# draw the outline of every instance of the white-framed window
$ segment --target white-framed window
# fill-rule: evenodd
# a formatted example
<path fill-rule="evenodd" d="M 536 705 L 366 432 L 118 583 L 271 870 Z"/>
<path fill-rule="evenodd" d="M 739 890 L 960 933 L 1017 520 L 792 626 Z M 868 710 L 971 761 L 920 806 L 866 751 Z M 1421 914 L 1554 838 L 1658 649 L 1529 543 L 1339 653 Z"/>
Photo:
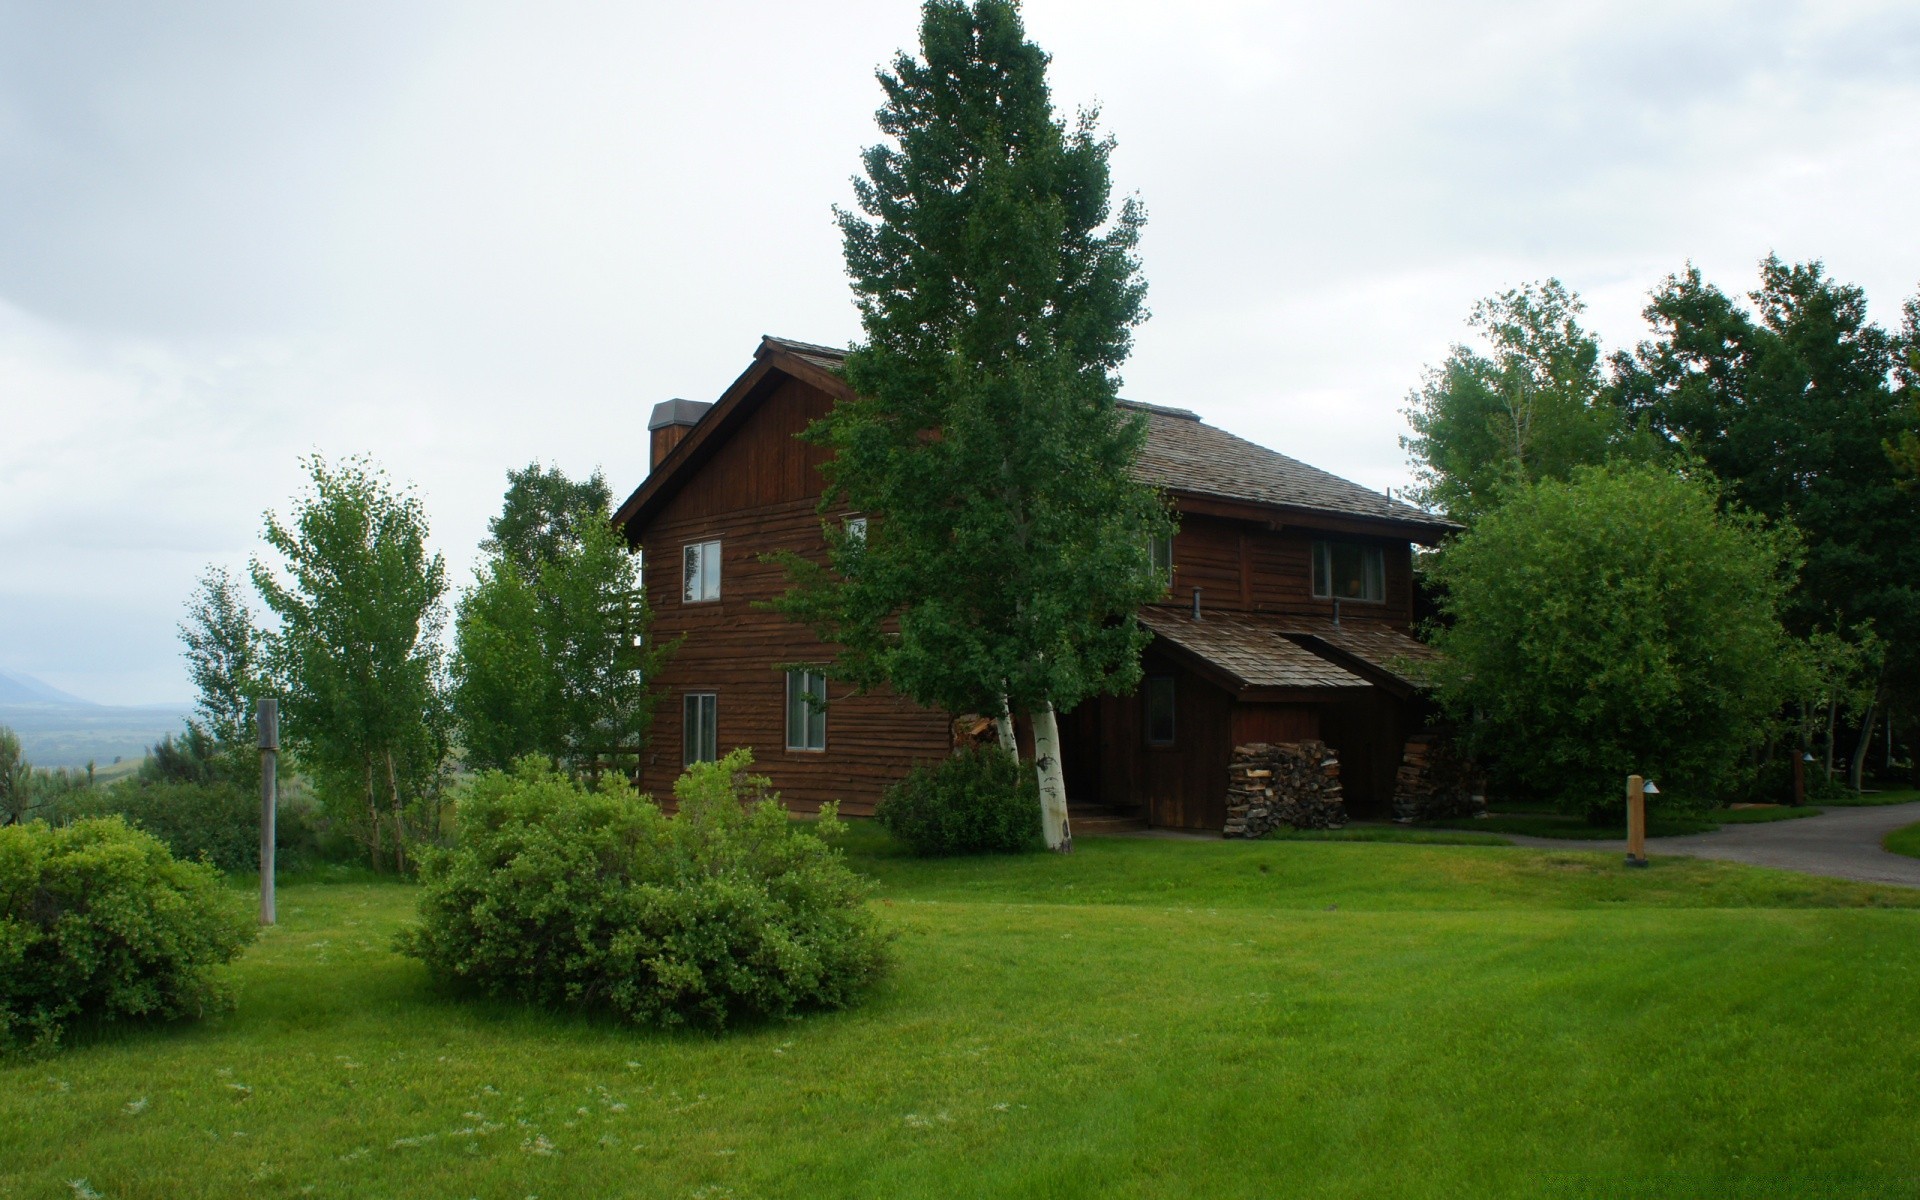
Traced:
<path fill-rule="evenodd" d="M 846 519 L 844 526 L 845 532 L 849 541 L 864 544 L 866 540 L 868 525 L 868 519 L 863 516 L 854 516 Z"/>
<path fill-rule="evenodd" d="M 715 540 L 686 544 L 683 553 L 683 601 L 689 603 L 719 600 L 721 592 L 721 540 Z"/>
<path fill-rule="evenodd" d="M 1150 560 L 1152 568 L 1167 585 L 1171 586 L 1173 567 L 1173 539 L 1170 535 L 1163 537 L 1153 537 L 1149 539 Z"/>
<path fill-rule="evenodd" d="M 1176 681 L 1172 675 L 1148 675 L 1146 680 L 1145 697 L 1146 738 L 1147 745 L 1163 747 L 1175 745 Z"/>
<path fill-rule="evenodd" d="M 683 765 L 689 766 L 695 763 L 717 761 L 717 694 L 707 693 L 686 693 L 683 698 Z"/>
<path fill-rule="evenodd" d="M 826 718 L 827 682 L 824 673 L 810 670 L 789 670 L 786 675 L 787 703 L 786 748 L 795 751 L 824 751 L 826 747 Z"/>
<path fill-rule="evenodd" d="M 1316 541 L 1313 545 L 1313 595 L 1318 598 L 1348 601 L 1385 602 L 1384 553 L 1382 548 L 1338 541 Z"/>

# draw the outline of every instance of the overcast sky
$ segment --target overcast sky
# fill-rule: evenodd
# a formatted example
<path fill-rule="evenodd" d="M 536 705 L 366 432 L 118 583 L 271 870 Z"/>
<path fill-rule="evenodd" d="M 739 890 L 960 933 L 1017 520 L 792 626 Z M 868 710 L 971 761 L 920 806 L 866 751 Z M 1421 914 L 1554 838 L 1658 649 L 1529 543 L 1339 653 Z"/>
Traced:
<path fill-rule="evenodd" d="M 455 579 L 463 583 L 509 467 L 537 458 L 578 474 L 600 466 L 622 495 L 645 473 L 648 408 L 668 396 L 713 399 L 743 367 L 762 332 L 842 344 L 857 332 L 830 216 L 874 131 L 875 67 L 915 37 L 912 3 L 353 3 L 105 4 L 0 2 L 0 663 L 102 703 L 169 702 L 190 697 L 173 630 L 195 577 L 208 562 L 240 568 L 257 546 L 262 513 L 298 490 L 300 454 L 368 451 L 421 490 Z M 1837 277 L 1864 286 L 1883 324 L 1920 282 L 1920 4 L 1897 2 L 1314 4 L 1028 0 L 1029 32 L 1053 54 L 1057 104 L 1099 103 L 1118 142 L 1114 174 L 1150 211 L 1142 248 L 1154 314 L 1125 373 L 1129 397 L 1195 409 L 1211 422 L 1377 488 L 1406 482 L 1399 410 L 1425 365 L 1442 359 L 1477 297 L 1554 274 L 1579 291 L 1609 348 L 1637 340 L 1645 292 L 1690 259 L 1728 291 L 1749 290 L 1763 255 L 1823 259 Z"/>

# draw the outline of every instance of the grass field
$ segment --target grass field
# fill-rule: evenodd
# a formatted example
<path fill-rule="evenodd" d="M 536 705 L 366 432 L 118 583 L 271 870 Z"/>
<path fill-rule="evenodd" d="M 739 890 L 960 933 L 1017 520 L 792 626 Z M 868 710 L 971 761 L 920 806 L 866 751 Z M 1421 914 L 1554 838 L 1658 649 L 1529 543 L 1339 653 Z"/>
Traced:
<path fill-rule="evenodd" d="M 1885 790 L 1863 792 L 1858 794 L 1847 792 L 1836 798 L 1820 799 L 1818 803 L 1829 807 L 1870 806 L 1898 804 L 1920 801 L 1920 789 L 1908 788 L 1891 788 Z"/>
<path fill-rule="evenodd" d="M 1567 840 L 1618 840 L 1626 838 L 1626 825 L 1595 826 L 1582 817 L 1548 811 L 1499 812 L 1480 818 L 1447 819 L 1424 824 L 1421 828 L 1470 830 L 1488 833 L 1509 833 Z M 1659 837 L 1708 832 L 1729 824 L 1765 823 L 1818 816 L 1823 809 L 1811 806 L 1793 807 L 1721 808 L 1694 816 L 1676 817 L 1658 813 L 1649 814 L 1647 836 Z"/>
<path fill-rule="evenodd" d="M 895 853 L 877 828 L 859 826 L 848 845 L 896 939 L 897 970 L 860 1009 L 715 1036 L 637 1031 L 588 1016 L 547 1014 L 442 996 L 388 947 L 416 892 L 396 883 L 296 883 L 281 889 L 281 921 L 237 967 L 239 1011 L 194 1027 L 92 1034 L 51 1059 L 0 1065 L 0 1197 L 555 1197 L 1911 1196 L 1919 1190 L 1920 894 L 1669 857 L 1632 873 L 1600 854 L 1448 845 L 1085 839 L 1073 857 L 921 862 Z"/>
<path fill-rule="evenodd" d="M 1915 824 L 1897 830 L 1883 838 L 1883 847 L 1892 852 L 1913 857 L 1920 858 L 1920 824 Z"/>

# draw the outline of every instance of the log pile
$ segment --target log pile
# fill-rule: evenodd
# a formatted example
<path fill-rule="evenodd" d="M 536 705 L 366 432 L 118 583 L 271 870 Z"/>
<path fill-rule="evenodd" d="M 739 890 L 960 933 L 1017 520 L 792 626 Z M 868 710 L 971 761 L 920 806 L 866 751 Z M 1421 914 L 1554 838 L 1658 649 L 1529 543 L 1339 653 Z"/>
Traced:
<path fill-rule="evenodd" d="M 1251 743 L 1236 747 L 1230 763 L 1225 836 L 1258 838 L 1282 826 L 1298 829 L 1337 829 L 1347 824 L 1336 753 L 1322 741 L 1313 740 L 1291 743 Z"/>
<path fill-rule="evenodd" d="M 1392 813 L 1397 822 L 1473 816 L 1485 813 L 1484 784 L 1472 763 L 1462 755 L 1453 740 L 1437 730 L 1415 734 L 1406 744 L 1397 773 Z"/>

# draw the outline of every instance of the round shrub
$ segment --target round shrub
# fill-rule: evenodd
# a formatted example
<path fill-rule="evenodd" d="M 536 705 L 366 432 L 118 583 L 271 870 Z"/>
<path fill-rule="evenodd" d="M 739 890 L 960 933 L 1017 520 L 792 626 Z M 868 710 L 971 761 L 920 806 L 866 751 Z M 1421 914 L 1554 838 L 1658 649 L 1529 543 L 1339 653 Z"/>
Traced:
<path fill-rule="evenodd" d="M 903 779 L 889 786 L 875 814 L 880 824 L 918 854 L 927 856 L 1019 852 L 1033 848 L 1043 832 L 1035 771 L 996 746 L 969 747 L 933 765 L 918 765 Z"/>
<path fill-rule="evenodd" d="M 231 1004 L 231 992 L 215 972 L 251 942 L 258 931 L 245 898 L 225 887 L 219 872 L 206 864 L 176 860 L 161 842 L 113 817 L 56 827 L 37 821 L 0 828 L 0 1045 L 54 1045 L 72 1019 L 171 1018 L 195 1017 Z"/>
<path fill-rule="evenodd" d="M 590 793 L 534 758 L 477 777 L 457 802 L 453 847 L 421 851 L 421 921 L 400 935 L 400 951 L 423 960 L 436 978 L 495 996 L 542 1004 L 608 1008 L 633 1022 L 721 1027 L 732 1021 L 847 1005 L 885 969 L 885 938 L 865 903 L 867 887 L 822 839 L 838 825 L 829 809 L 814 830 L 793 822 L 762 779 L 745 773 L 752 756 L 745 750 L 690 769 L 675 785 L 678 813 L 670 817 L 618 779 Z"/>

